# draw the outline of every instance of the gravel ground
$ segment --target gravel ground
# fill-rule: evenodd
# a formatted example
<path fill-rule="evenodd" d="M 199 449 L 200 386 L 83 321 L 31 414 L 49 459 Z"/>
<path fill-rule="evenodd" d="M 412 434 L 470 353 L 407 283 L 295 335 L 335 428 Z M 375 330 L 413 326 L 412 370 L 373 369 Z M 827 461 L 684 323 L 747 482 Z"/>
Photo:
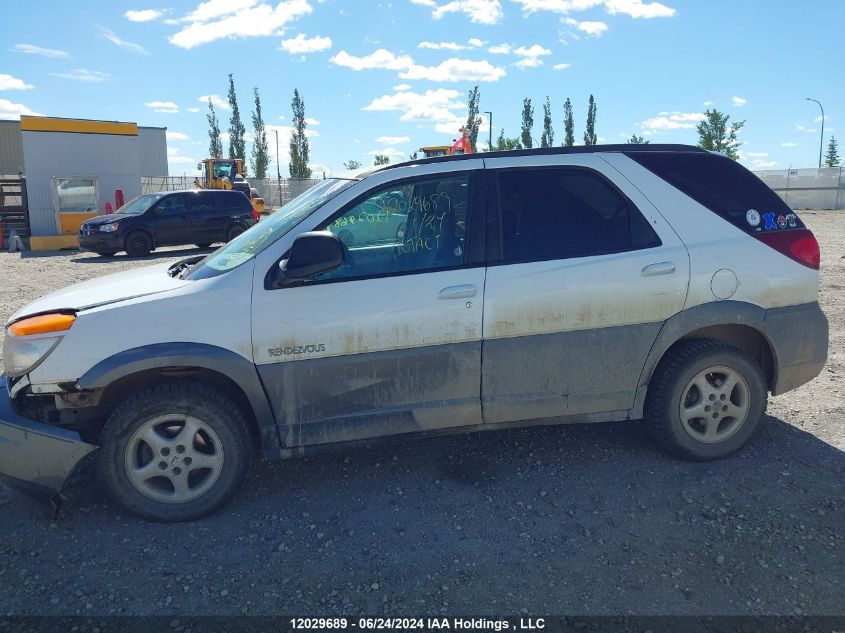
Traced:
<path fill-rule="evenodd" d="M 845 525 L 843 403 L 845 363 L 845 213 L 802 213 L 822 244 L 822 302 L 831 324 L 830 362 L 818 379 L 770 402 L 767 424 L 753 444 L 735 458 L 708 464 L 683 463 L 660 452 L 637 424 L 621 423 L 527 429 L 384 444 L 370 448 L 270 464 L 257 462 L 241 494 L 220 515 L 192 524 L 156 526 L 125 516 L 95 488 L 78 487 L 60 520 L 52 522 L 0 487 L 0 614 L 142 614 L 170 616 L 202 614 L 435 614 L 555 613 L 582 614 L 845 614 L 843 539 Z M 2 253 L 0 257 L 0 321 L 35 297 L 78 280 L 144 263 L 120 257 L 107 261 L 81 253 L 36 258 Z M 187 251 L 169 250 L 145 260 L 184 256 Z"/>

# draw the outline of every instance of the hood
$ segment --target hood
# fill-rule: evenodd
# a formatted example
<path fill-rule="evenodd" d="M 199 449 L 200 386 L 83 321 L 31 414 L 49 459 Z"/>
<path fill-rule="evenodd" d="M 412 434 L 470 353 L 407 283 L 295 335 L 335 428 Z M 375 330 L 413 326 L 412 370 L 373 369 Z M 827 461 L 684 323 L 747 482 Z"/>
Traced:
<path fill-rule="evenodd" d="M 82 310 L 143 296 L 155 294 L 182 287 L 193 282 L 172 277 L 167 273 L 173 262 L 169 262 L 112 274 L 75 284 L 49 294 L 29 304 L 12 315 L 8 322 L 27 316 L 55 311 Z"/>
<path fill-rule="evenodd" d="M 140 216 L 133 214 L 111 214 L 109 215 L 99 215 L 91 218 L 84 221 L 82 225 L 98 226 L 100 225 L 123 221 L 129 219 Z"/>

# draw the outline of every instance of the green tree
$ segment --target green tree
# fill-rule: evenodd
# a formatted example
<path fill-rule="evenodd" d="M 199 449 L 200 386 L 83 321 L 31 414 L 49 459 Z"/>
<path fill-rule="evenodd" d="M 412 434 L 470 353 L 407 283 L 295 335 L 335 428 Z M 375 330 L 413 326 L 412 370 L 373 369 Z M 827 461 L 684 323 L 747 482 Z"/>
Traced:
<path fill-rule="evenodd" d="M 571 147 L 575 144 L 574 133 L 574 121 L 572 105 L 570 100 L 568 97 L 564 104 L 564 127 L 565 137 L 563 146 Z"/>
<path fill-rule="evenodd" d="M 503 127 L 494 147 L 498 151 L 507 150 L 522 149 L 522 146 L 518 137 L 511 138 L 505 137 Z"/>
<path fill-rule="evenodd" d="M 229 134 L 229 158 L 232 159 L 238 158 L 244 160 L 246 156 L 244 134 L 245 136 L 245 128 L 241 120 L 236 95 L 233 79 L 231 72 L 228 76 L 229 80 L 228 99 L 231 110 Z"/>
<path fill-rule="evenodd" d="M 255 109 L 252 115 L 252 120 L 255 138 L 253 143 L 251 164 L 253 173 L 255 177 L 261 179 L 266 178 L 270 159 L 268 144 L 258 88 L 254 85 L 254 91 Z"/>
<path fill-rule="evenodd" d="M 471 147 L 473 151 L 477 151 L 477 146 L 476 144 L 480 126 L 482 120 L 479 113 L 479 104 L 480 98 L 478 84 L 468 93 L 467 106 L 468 104 L 468 115 L 465 127 L 468 132 L 468 136 Z"/>
<path fill-rule="evenodd" d="M 209 111 L 206 116 L 208 121 L 209 127 L 208 133 L 210 141 L 209 150 L 209 154 L 211 158 L 222 157 L 223 150 L 219 122 L 212 103 L 209 99 L 208 103 Z"/>
<path fill-rule="evenodd" d="M 409 155 L 409 160 L 417 160 L 418 156 L 418 152 L 415 152 Z"/>
<path fill-rule="evenodd" d="M 643 137 L 644 136 L 639 136 L 635 134 L 631 134 L 633 135 L 625 142 L 628 144 L 648 144 L 651 142 Z"/>
<path fill-rule="evenodd" d="M 827 167 L 835 167 L 840 165 L 840 158 L 838 154 L 838 143 L 833 135 L 831 137 L 827 148 L 827 152 L 825 155 L 824 165 Z"/>
<path fill-rule="evenodd" d="M 525 98 L 523 103 L 522 116 L 521 139 L 521 143 L 524 148 L 533 148 L 533 140 L 531 134 L 534 121 L 534 110 L 530 98 Z"/>
<path fill-rule="evenodd" d="M 549 98 L 548 95 L 543 106 L 544 115 L 543 124 L 543 132 L 541 138 L 541 148 L 548 148 L 553 146 L 554 134 L 552 123 L 552 116 Z"/>
<path fill-rule="evenodd" d="M 376 154 L 374 158 L 374 165 L 376 166 L 385 165 L 389 164 L 390 160 L 389 156 L 381 154 Z"/>
<path fill-rule="evenodd" d="M 595 131 L 596 115 L 597 107 L 592 93 L 589 98 L 588 111 L 584 135 L 584 145 L 597 145 L 597 136 Z"/>
<path fill-rule="evenodd" d="M 738 150 L 742 143 L 737 138 L 737 134 L 744 125 L 745 121 L 738 121 L 727 126 L 731 117 L 713 108 L 705 111 L 705 119 L 698 124 L 696 129 L 699 135 L 698 146 L 704 150 L 719 152 L 734 160 L 738 159 Z"/>
<path fill-rule="evenodd" d="M 309 146 L 306 134 L 306 127 L 304 102 L 296 88 L 291 102 L 293 115 L 292 119 L 293 129 L 290 139 L 289 151 L 290 155 L 289 169 L 291 178 L 298 179 L 307 179 L 311 177 L 311 170 L 308 166 L 309 158 Z"/>
<path fill-rule="evenodd" d="M 361 168 L 362 163 L 358 161 L 353 159 L 343 163 L 344 168 L 349 171 L 353 171 Z"/>

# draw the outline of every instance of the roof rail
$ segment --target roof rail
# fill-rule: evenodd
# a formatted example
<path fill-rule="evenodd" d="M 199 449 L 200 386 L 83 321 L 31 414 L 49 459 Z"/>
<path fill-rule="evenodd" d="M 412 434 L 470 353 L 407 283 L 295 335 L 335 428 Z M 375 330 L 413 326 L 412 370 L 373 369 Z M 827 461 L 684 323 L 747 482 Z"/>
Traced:
<path fill-rule="evenodd" d="M 403 166 L 465 160 L 476 158 L 491 158 L 573 154 L 615 152 L 635 153 L 642 152 L 703 152 L 707 151 L 695 146 L 679 144 L 607 144 L 605 145 L 597 145 L 524 149 L 518 150 L 509 150 L 424 158 L 387 165 L 383 169 L 389 169 Z"/>

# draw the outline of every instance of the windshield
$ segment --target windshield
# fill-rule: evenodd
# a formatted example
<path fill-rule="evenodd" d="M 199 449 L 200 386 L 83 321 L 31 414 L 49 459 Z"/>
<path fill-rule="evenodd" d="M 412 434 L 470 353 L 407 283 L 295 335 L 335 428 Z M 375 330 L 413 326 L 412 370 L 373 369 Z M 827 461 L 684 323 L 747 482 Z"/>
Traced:
<path fill-rule="evenodd" d="M 348 179 L 328 179 L 309 189 L 272 214 L 269 218 L 258 223 L 198 263 L 186 278 L 199 279 L 210 277 L 235 268 L 259 253 L 286 234 L 317 209 L 356 181 Z"/>
<path fill-rule="evenodd" d="M 142 214 L 147 211 L 150 207 L 164 195 L 164 193 L 157 193 L 153 194 L 148 194 L 135 197 L 116 210 L 114 214 L 128 214 L 137 215 Z"/>

